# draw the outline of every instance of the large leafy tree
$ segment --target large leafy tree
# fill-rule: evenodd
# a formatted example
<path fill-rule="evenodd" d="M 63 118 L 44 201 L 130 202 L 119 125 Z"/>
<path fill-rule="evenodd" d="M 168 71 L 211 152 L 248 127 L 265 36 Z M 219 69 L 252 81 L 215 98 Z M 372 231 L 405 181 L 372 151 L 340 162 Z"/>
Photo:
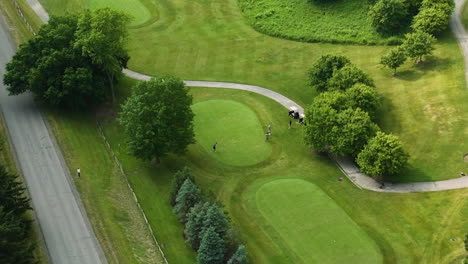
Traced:
<path fill-rule="evenodd" d="M 438 34 L 447 28 L 453 8 L 454 7 L 447 3 L 435 3 L 431 4 L 424 4 L 420 12 L 413 18 L 412 29 L 423 31 L 430 34 L 434 35 Z"/>
<path fill-rule="evenodd" d="M 225 242 L 217 233 L 214 228 L 210 227 L 204 232 L 199 249 L 198 250 L 198 254 L 197 258 L 199 264 L 219 264 L 223 263 L 225 251 Z"/>
<path fill-rule="evenodd" d="M 313 148 L 318 151 L 327 151 L 331 143 L 332 145 L 333 139 L 330 130 L 336 126 L 336 122 L 338 111 L 334 109 L 328 105 L 320 105 L 314 103 L 307 109 L 306 114 L 305 121 L 307 125 L 304 128 L 304 140 L 307 145 Z"/>
<path fill-rule="evenodd" d="M 371 20 L 371 23 L 377 32 L 384 34 L 393 34 L 397 33 L 404 27 L 408 24 L 408 8 L 406 4 L 403 0 L 378 0 L 376 4 L 371 7 L 369 11 L 369 16 Z"/>
<path fill-rule="evenodd" d="M 44 24 L 37 33 L 27 43 L 23 44 L 6 67 L 7 71 L 4 77 L 4 83 L 9 86 L 8 90 L 11 95 L 17 95 L 30 90 L 35 96 L 51 105 L 75 109 L 80 109 L 103 101 L 106 97 L 105 86 L 107 82 L 112 87 L 115 77 L 125 67 L 129 57 L 123 47 L 127 29 L 121 25 L 126 22 L 126 16 L 110 9 L 104 9 L 92 12 L 88 11 L 77 15 L 68 15 L 60 17 L 52 16 L 48 24 Z"/>
<path fill-rule="evenodd" d="M 381 57 L 381 64 L 389 68 L 394 70 L 393 75 L 394 76 L 396 75 L 397 71 L 397 70 L 406 60 L 407 59 L 405 51 L 402 48 L 399 47 L 391 49 L 389 53 Z"/>
<path fill-rule="evenodd" d="M 376 136 L 370 140 L 359 155 L 358 155 L 356 160 L 361 170 L 365 173 L 375 177 L 392 176 L 397 174 L 406 166 L 409 156 L 403 149 L 401 142 L 396 136 L 384 134 L 383 132 L 378 132 Z"/>
<path fill-rule="evenodd" d="M 127 67 L 129 56 L 125 48 L 125 44 L 128 34 L 127 25 L 130 20 L 129 16 L 121 12 L 116 11 L 109 8 L 103 8 L 92 12 L 87 10 L 79 16 L 74 47 L 81 51 L 82 55 L 91 59 L 93 63 L 103 70 L 106 75 L 111 91 L 112 99 L 115 102 L 115 94 L 113 86 L 116 78 L 121 75 L 122 69 Z"/>
<path fill-rule="evenodd" d="M 374 83 L 371 77 L 361 70 L 354 65 L 349 64 L 336 71 L 335 70 L 332 77 L 328 81 L 328 90 L 341 90 L 343 91 L 349 88 L 358 83 L 361 83 L 370 86 L 374 86 Z"/>
<path fill-rule="evenodd" d="M 324 91 L 328 90 L 328 81 L 333 75 L 334 71 L 342 68 L 346 65 L 350 63 L 350 60 L 344 56 L 332 55 L 323 55 L 313 64 L 308 73 L 310 85 L 320 92 L 324 92 Z"/>
<path fill-rule="evenodd" d="M 421 62 L 423 57 L 424 56 L 432 54 L 436 40 L 433 36 L 428 33 L 421 31 L 415 31 L 417 32 L 406 34 L 405 39 L 401 46 L 405 51 L 409 57 L 413 58 L 417 62 Z"/>
<path fill-rule="evenodd" d="M 176 199 L 176 204 L 173 210 L 174 212 L 179 218 L 181 222 L 185 223 L 187 219 L 187 214 L 191 208 L 201 201 L 201 192 L 197 185 L 193 183 L 191 179 L 187 178 L 182 185 L 179 190 Z"/>
<path fill-rule="evenodd" d="M 127 135 L 129 148 L 136 157 L 147 160 L 155 159 L 158 160 L 169 152 L 181 154 L 185 152 L 188 145 L 194 143 L 193 120 L 194 115 L 191 109 L 192 99 L 182 80 L 174 77 L 166 77 L 138 83 L 133 89 L 131 95 L 123 105 L 119 120 L 120 124 L 122 124 Z"/>
<path fill-rule="evenodd" d="M 345 92 L 345 97 L 347 100 L 346 106 L 349 108 L 359 108 L 368 113 L 371 119 L 375 120 L 377 112 L 381 104 L 381 98 L 376 91 L 374 87 L 371 87 L 360 83 L 356 84 Z"/>

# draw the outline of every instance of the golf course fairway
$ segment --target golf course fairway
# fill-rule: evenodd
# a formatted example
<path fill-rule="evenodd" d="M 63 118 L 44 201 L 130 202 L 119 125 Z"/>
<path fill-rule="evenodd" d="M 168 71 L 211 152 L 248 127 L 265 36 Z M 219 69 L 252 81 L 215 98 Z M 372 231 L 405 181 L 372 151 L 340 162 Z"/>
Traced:
<path fill-rule="evenodd" d="M 210 156 L 226 165 L 237 166 L 247 166 L 254 165 L 264 160 L 271 154 L 272 150 L 269 142 L 265 142 L 265 132 L 260 123 L 254 111 L 244 104 L 231 100 L 208 100 L 194 104 L 192 108 L 195 115 L 194 121 L 195 127 L 194 129 L 197 142 L 206 150 Z M 214 152 L 212 146 L 217 141 L 217 151 Z"/>
<path fill-rule="evenodd" d="M 373 263 L 383 263 L 383 259 L 379 249 L 372 239 L 323 191 L 316 185 L 307 181 L 298 179 L 279 179 L 264 184 L 256 192 L 256 204 L 261 214 L 285 242 L 286 246 L 291 250 L 302 263 Z"/>

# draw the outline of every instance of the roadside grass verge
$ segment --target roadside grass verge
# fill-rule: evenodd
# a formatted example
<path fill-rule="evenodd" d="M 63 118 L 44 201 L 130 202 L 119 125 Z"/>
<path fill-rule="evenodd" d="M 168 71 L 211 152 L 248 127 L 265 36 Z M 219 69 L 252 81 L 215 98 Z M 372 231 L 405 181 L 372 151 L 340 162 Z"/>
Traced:
<path fill-rule="evenodd" d="M 372 26 L 368 17 L 369 3 L 365 0 L 327 1 L 323 3 L 319 3 L 309 0 L 297 0 L 293 1 L 271 0 L 256 1 L 246 0 L 239 0 L 239 6 L 249 24 L 258 31 L 272 36 L 295 40 L 310 42 L 323 42 L 357 44 L 395 44 L 401 41 L 402 34 L 392 37 L 385 37 L 378 34 Z"/>
<path fill-rule="evenodd" d="M 0 13 L 6 18 L 9 28 L 9 30 L 13 38 L 18 45 L 28 40 L 32 35 L 31 31 L 27 27 L 17 10 L 13 0 L 0 0 Z M 23 13 L 27 21 L 31 26 L 33 30 L 37 31 L 42 23 L 41 23 L 40 19 L 36 16 L 34 12 L 29 6 L 25 0 L 16 0 L 20 9 Z"/>

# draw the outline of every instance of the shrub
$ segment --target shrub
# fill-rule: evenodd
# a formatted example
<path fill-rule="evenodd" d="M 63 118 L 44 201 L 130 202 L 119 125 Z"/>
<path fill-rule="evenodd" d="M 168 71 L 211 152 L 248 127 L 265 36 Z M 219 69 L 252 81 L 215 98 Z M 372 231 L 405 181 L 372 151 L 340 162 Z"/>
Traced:
<path fill-rule="evenodd" d="M 310 85 L 314 87 L 318 92 L 322 92 L 328 90 L 327 83 L 329 79 L 333 76 L 334 71 L 342 68 L 346 65 L 350 63 L 350 60 L 344 56 L 330 55 L 323 55 L 317 60 L 311 68 L 308 73 L 309 77 Z"/>
<path fill-rule="evenodd" d="M 379 0 L 376 4 L 372 6 L 369 12 L 369 16 L 371 20 L 372 26 L 380 33 L 389 35 L 397 33 L 408 24 L 408 12 L 406 4 L 401 0 Z"/>
<path fill-rule="evenodd" d="M 404 151 L 400 140 L 395 135 L 387 135 L 382 132 L 378 132 L 376 136 L 372 138 L 357 157 L 357 163 L 363 172 L 372 176 L 377 177 L 390 176 L 398 174 L 406 165 L 408 160 L 408 154 Z"/>
<path fill-rule="evenodd" d="M 328 90 L 341 90 L 343 91 L 349 88 L 358 83 L 361 83 L 373 87 L 374 83 L 372 79 L 365 73 L 362 70 L 351 64 L 349 64 L 339 69 L 334 71 L 333 75 L 328 81 Z"/>

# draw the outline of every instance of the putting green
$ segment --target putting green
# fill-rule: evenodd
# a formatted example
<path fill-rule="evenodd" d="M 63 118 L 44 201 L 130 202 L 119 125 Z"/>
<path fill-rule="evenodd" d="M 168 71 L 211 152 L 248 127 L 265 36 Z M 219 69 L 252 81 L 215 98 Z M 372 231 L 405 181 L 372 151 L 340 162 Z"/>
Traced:
<path fill-rule="evenodd" d="M 261 186 L 256 192 L 256 202 L 260 212 L 267 221 L 279 234 L 287 246 L 297 257 L 301 259 L 301 263 L 382 263 L 383 259 L 379 249 L 375 243 L 330 197 L 314 184 L 300 179 L 282 179 L 269 182 Z"/>
<path fill-rule="evenodd" d="M 250 108 L 240 102 L 229 100 L 210 100 L 197 103 L 191 106 L 195 114 L 194 123 L 194 128 L 197 142 L 204 148 L 209 155 L 225 164 L 233 166 L 247 166 L 256 164 L 264 160 L 270 155 L 272 150 L 270 143 L 266 142 L 264 136 L 265 132 L 262 128 L 256 115 Z M 212 146 L 217 141 L 217 152 L 213 151 Z"/>

